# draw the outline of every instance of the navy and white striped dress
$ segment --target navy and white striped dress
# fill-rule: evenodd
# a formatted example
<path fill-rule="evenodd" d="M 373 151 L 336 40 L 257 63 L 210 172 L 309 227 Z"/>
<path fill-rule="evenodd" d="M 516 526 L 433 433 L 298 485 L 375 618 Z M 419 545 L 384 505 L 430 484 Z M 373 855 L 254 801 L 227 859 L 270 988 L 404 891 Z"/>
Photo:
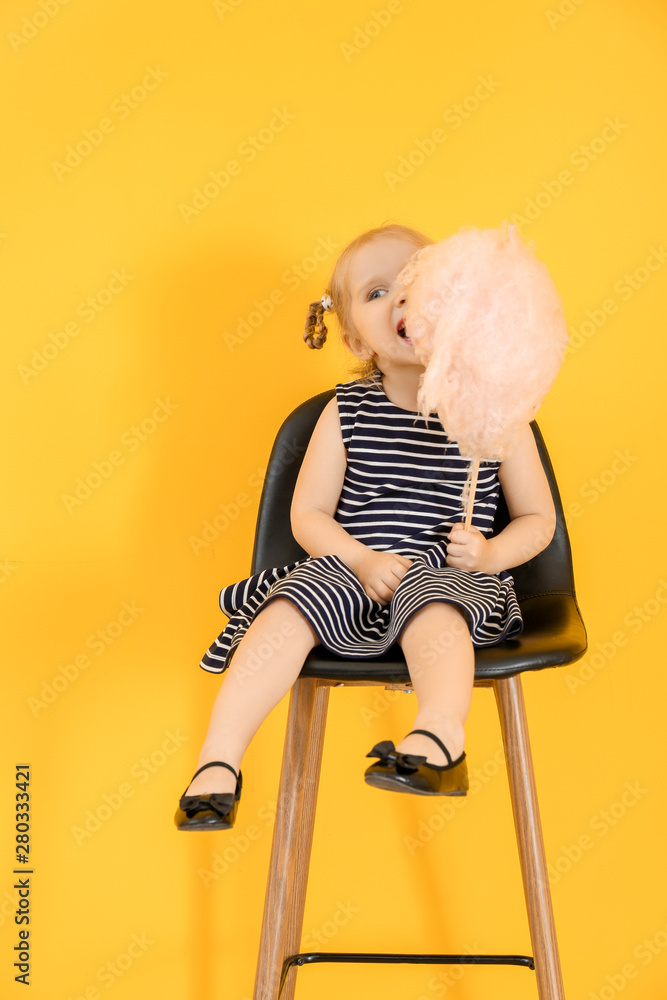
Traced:
<path fill-rule="evenodd" d="M 428 602 L 441 601 L 456 605 L 466 618 L 474 647 L 488 646 L 521 633 L 523 624 L 511 574 L 504 570 L 495 576 L 446 566 L 447 541 L 452 524 L 463 520 L 462 494 L 470 463 L 449 439 L 436 413 L 425 417 L 394 405 L 387 397 L 380 382 L 364 382 L 358 379 L 335 386 L 343 440 L 347 451 L 347 468 L 335 518 L 351 535 L 373 549 L 398 553 L 413 560 L 386 606 L 367 596 L 356 574 L 336 555 L 303 558 L 286 566 L 266 570 L 221 589 L 220 608 L 230 621 L 202 658 L 201 668 L 214 673 L 223 672 L 254 617 L 273 597 L 288 597 L 309 621 L 323 645 L 342 657 L 365 658 L 380 656 L 390 648 L 411 616 Z M 499 495 L 498 460 L 480 464 L 472 524 L 487 536 L 491 534 Z"/>

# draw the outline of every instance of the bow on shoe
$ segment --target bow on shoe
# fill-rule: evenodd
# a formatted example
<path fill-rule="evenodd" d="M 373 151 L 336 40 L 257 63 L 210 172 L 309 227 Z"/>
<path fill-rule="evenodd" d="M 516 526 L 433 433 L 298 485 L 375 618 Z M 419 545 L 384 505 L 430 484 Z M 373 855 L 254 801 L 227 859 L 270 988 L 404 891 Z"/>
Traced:
<path fill-rule="evenodd" d="M 426 756 L 418 756 L 397 751 L 392 741 L 386 740 L 377 744 L 366 756 L 380 758 L 380 763 L 387 766 L 395 766 L 398 773 L 413 773 L 418 770 L 419 766 L 426 762 Z"/>
<path fill-rule="evenodd" d="M 224 818 L 230 811 L 234 803 L 235 797 L 233 793 L 212 793 L 207 795 L 197 796 L 184 796 L 179 804 L 181 809 L 187 814 L 188 818 L 192 818 L 199 812 L 207 810 L 215 812 L 220 818 Z"/>

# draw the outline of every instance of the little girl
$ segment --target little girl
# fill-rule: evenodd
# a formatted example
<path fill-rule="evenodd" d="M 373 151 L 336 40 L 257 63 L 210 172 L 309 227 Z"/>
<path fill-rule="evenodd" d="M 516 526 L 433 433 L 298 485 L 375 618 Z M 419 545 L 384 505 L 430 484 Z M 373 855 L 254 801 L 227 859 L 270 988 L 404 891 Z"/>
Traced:
<path fill-rule="evenodd" d="M 461 497 L 469 465 L 434 413 L 427 418 L 417 413 L 417 395 L 424 366 L 418 361 L 404 322 L 405 290 L 396 279 L 415 251 L 433 241 L 402 225 L 386 225 L 362 234 L 345 248 L 337 262 L 322 301 L 310 307 L 304 338 L 310 348 L 321 348 L 326 338 L 323 311 L 336 312 L 345 346 L 359 359 L 355 380 L 336 385 L 336 393 L 321 413 L 302 463 L 291 506 L 292 535 L 309 555 L 288 566 L 264 571 L 222 590 L 219 603 L 231 620 L 200 662 L 205 670 L 228 673 L 217 698 L 194 778 L 181 798 L 174 822 L 179 830 L 228 829 L 234 825 L 242 785 L 241 760 L 257 728 L 293 685 L 311 648 L 320 644 L 343 657 L 377 657 L 397 643 L 403 651 L 418 704 L 415 727 L 396 747 L 388 740 L 376 745 L 367 756 L 379 758 L 364 773 L 369 785 L 416 794 L 465 795 L 468 785 L 463 736 L 474 681 L 474 647 L 490 645 L 522 632 L 523 624 L 509 569 L 530 560 L 548 545 L 555 527 L 555 509 L 530 426 L 526 424 L 509 459 L 481 463 L 470 530 L 464 530 Z M 490 538 L 501 485 L 511 519 L 505 530 Z"/>

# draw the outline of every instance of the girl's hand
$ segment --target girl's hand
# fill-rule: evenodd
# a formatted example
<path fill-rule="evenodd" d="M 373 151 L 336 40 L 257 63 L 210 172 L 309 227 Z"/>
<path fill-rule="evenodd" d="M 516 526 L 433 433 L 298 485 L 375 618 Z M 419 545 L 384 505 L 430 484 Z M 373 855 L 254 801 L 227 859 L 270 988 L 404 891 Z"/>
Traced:
<path fill-rule="evenodd" d="M 381 604 L 387 604 L 391 599 L 395 590 L 411 564 L 412 560 L 397 553 L 383 552 L 369 548 L 356 563 L 354 570 L 360 581 L 367 595 L 373 600 Z"/>
<path fill-rule="evenodd" d="M 489 540 L 475 527 L 471 524 L 470 528 L 466 530 L 462 521 L 453 525 L 450 534 L 447 548 L 446 565 L 471 572 L 476 571 L 490 573 L 490 568 L 489 560 L 490 556 Z"/>

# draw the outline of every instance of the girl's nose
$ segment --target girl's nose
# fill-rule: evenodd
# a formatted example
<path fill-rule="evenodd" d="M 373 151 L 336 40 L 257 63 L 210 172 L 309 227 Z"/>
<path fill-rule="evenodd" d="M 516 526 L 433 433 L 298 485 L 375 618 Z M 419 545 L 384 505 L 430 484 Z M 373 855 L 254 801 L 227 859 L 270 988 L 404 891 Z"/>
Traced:
<path fill-rule="evenodd" d="M 394 295 L 394 299 L 396 307 L 400 307 L 404 305 L 406 300 L 405 287 L 399 284 Z"/>

